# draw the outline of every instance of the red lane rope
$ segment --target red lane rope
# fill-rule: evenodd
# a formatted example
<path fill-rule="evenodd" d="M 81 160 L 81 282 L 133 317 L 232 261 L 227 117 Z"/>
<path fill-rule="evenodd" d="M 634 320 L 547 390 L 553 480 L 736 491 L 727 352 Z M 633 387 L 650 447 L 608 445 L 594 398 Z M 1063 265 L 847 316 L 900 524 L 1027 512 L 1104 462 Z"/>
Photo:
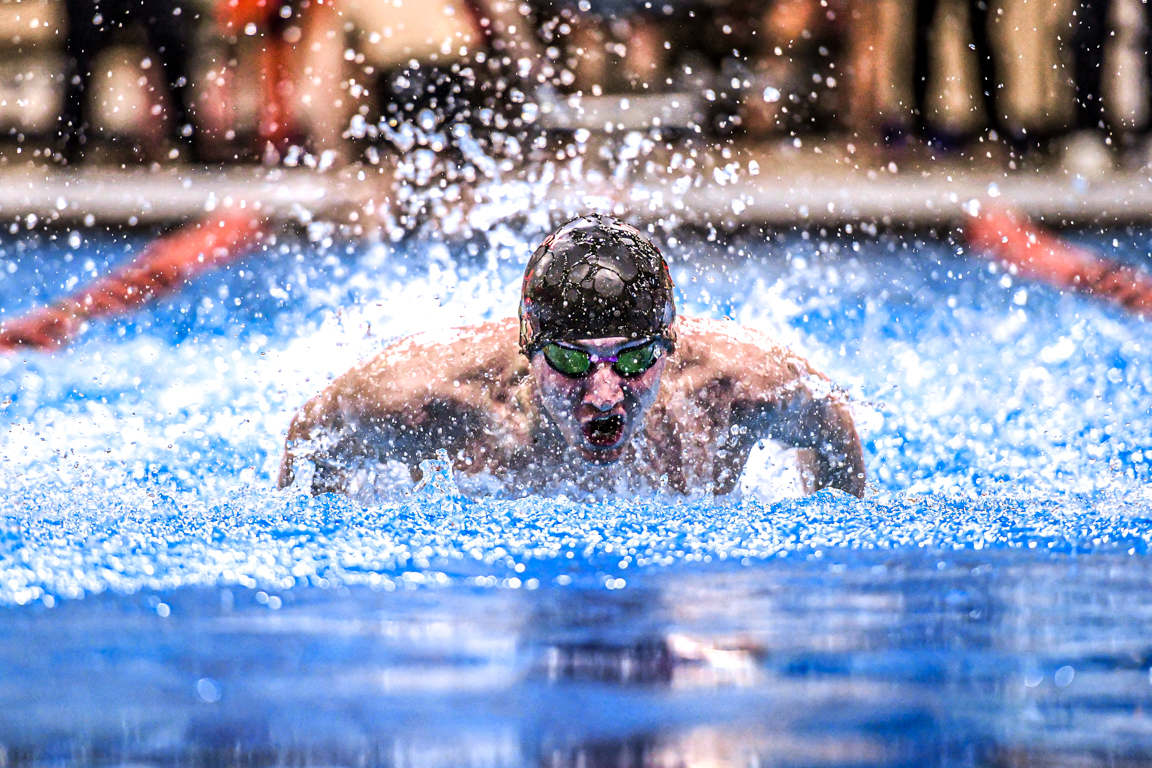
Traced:
<path fill-rule="evenodd" d="M 970 220 L 967 233 L 970 246 L 1008 267 L 1015 267 L 1017 274 L 1066 290 L 1073 290 L 1116 303 L 1137 314 L 1152 316 L 1152 275 L 1134 267 L 1101 257 L 1087 250 L 1071 245 L 1055 235 L 1035 226 L 1024 215 L 1005 210 L 990 210 L 982 212 Z"/>
<path fill-rule="evenodd" d="M 237 258 L 258 242 L 265 220 L 247 211 L 230 210 L 180 229 L 153 242 L 130 264 L 97 281 L 69 297 L 52 305 L 34 310 L 21 318 L 0 322 L 0 352 L 12 352 L 22 349 L 52 350 L 64 345 L 88 320 L 125 314 L 137 307 L 179 290 L 197 274 Z"/>

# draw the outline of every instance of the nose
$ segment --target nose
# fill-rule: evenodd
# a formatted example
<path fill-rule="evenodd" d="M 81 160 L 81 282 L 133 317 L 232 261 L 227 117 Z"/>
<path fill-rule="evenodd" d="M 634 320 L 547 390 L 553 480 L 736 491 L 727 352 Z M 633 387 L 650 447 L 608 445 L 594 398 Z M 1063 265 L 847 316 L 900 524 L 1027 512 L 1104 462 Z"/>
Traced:
<path fill-rule="evenodd" d="M 624 399 L 624 394 L 619 375 L 612 370 L 609 364 L 601 363 L 596 366 L 593 372 L 589 375 L 582 402 L 602 412 L 609 411 Z"/>

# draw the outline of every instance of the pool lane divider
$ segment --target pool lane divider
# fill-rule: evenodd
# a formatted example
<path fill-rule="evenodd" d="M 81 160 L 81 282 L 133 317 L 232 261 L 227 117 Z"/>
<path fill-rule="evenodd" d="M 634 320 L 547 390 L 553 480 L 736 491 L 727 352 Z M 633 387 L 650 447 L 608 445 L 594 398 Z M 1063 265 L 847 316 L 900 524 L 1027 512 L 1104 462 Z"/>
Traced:
<path fill-rule="evenodd" d="M 1152 316 L 1152 275 L 1136 267 L 1102 257 L 1086 249 L 1075 246 L 1055 234 L 1036 226 L 1022 213 L 1006 209 L 988 209 L 973 215 L 966 226 L 967 240 L 972 251 L 999 262 L 1020 276 L 1048 284 L 1059 289 L 1078 292 L 1115 303 L 1140 316 Z"/>
<path fill-rule="evenodd" d="M 249 210 L 231 208 L 179 229 L 152 242 L 129 264 L 51 306 L 36 309 L 17 319 L 0 321 L 0 354 L 25 350 L 54 350 L 64 345 L 91 320 L 119 316 L 179 290 L 200 273 L 241 257 L 259 242 L 269 221 L 266 216 Z M 971 250 L 1001 263 L 1020 276 L 1110 301 L 1142 316 L 1152 315 L 1152 275 L 1135 267 L 1098 256 L 1034 225 L 1025 215 L 1007 209 L 986 209 L 971 217 L 965 229 Z"/>
<path fill-rule="evenodd" d="M 52 350 L 63 346 L 90 320 L 120 316 L 177 291 L 202 272 L 235 260 L 249 251 L 261 240 L 267 221 L 264 216 L 250 210 L 226 209 L 192 224 L 186 225 L 152 242 L 130 263 L 64 299 L 46 307 L 35 309 L 22 317 L 0 323 L 0 352 L 10 353 L 22 350 Z"/>

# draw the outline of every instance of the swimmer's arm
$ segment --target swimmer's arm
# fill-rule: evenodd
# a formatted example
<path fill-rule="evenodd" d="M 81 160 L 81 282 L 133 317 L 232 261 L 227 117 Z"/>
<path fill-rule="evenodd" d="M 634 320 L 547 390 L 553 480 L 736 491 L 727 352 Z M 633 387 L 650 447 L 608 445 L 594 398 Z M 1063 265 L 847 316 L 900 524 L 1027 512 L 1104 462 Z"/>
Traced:
<path fill-rule="evenodd" d="M 338 436 L 341 432 L 339 413 L 334 407 L 328 390 L 310 400 L 293 418 L 286 439 L 277 482 L 279 489 L 296 483 L 296 474 L 303 462 L 311 462 L 315 471 L 307 489 L 311 493 L 322 493 L 332 491 L 343 485 L 343 475 L 327 459 L 340 442 Z"/>
<path fill-rule="evenodd" d="M 281 488 L 300 482 L 307 483 L 307 492 L 314 494 L 347 492 L 350 479 L 348 471 L 362 458 L 370 456 L 379 460 L 391 458 L 373 449 L 371 435 L 378 430 L 365 429 L 382 414 L 373 414 L 348 397 L 349 393 L 341 385 L 347 382 L 339 380 L 307 403 L 293 419 L 287 434 L 278 482 Z"/>
<path fill-rule="evenodd" d="M 306 404 L 293 420 L 288 432 L 278 480 L 278 487 L 293 485 L 302 460 L 310 462 L 313 469 L 310 493 L 347 492 L 350 479 L 348 469 L 354 469 L 359 460 L 382 462 L 393 460 L 403 463 L 415 474 L 420 461 L 433 456 L 437 447 L 454 451 L 459 438 L 471 428 L 473 419 L 449 395 L 439 381 L 429 382 L 423 371 L 415 371 L 404 365 L 382 367 L 369 363 L 347 373 Z"/>
<path fill-rule="evenodd" d="M 797 358 L 782 360 L 769 375 L 754 377 L 735 404 L 734 422 L 749 429 L 756 439 L 773 439 L 798 448 L 811 449 L 814 456 L 811 466 L 813 492 L 826 487 L 838 488 L 862 498 L 865 490 L 865 470 L 861 443 L 846 398 L 823 377 Z"/>

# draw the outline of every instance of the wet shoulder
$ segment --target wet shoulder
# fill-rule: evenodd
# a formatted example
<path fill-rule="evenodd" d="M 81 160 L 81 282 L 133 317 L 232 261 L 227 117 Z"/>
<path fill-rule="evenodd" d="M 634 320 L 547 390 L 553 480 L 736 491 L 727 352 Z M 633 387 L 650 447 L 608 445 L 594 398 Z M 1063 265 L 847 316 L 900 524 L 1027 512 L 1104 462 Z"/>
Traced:
<path fill-rule="evenodd" d="M 704 386 L 710 382 L 750 381 L 795 376 L 808 366 L 803 360 L 764 332 L 727 321 L 682 317 L 677 322 L 677 344 L 675 359 L 681 374 L 697 386 Z"/>
<path fill-rule="evenodd" d="M 518 350 L 518 326 L 515 319 L 507 318 L 474 325 L 431 330 L 415 334 L 396 341 L 361 366 L 365 373 L 374 377 L 414 377 L 430 384 L 440 381 L 490 380 L 504 378 L 527 366 Z"/>

